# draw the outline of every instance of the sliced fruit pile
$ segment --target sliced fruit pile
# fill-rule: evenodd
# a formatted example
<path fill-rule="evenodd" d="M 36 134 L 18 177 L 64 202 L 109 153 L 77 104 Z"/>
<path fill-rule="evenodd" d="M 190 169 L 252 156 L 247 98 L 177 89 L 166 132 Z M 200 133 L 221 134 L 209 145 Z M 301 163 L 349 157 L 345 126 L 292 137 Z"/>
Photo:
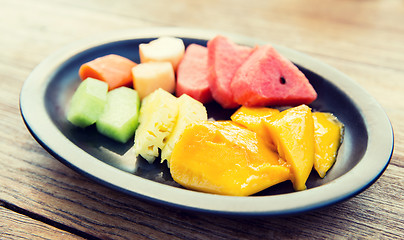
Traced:
<path fill-rule="evenodd" d="M 290 170 L 285 161 L 279 157 L 277 153 L 266 146 L 265 142 L 253 132 L 231 121 L 203 121 L 195 123 L 186 128 L 183 136 L 175 146 L 171 158 L 171 164 L 170 171 L 174 180 L 187 188 L 210 193 L 240 196 L 245 196 L 250 195 L 276 184 L 290 179 Z"/>
<path fill-rule="evenodd" d="M 281 112 L 275 109 L 241 107 L 231 117 L 232 121 L 220 121 L 216 122 L 204 121 L 193 123 L 186 128 L 182 137 L 175 146 L 171 158 L 171 174 L 175 181 L 188 188 L 211 193 L 242 196 L 250 195 L 276 184 L 291 179 L 295 190 L 306 190 L 306 182 L 314 166 L 320 176 L 323 177 L 335 161 L 337 150 L 341 142 L 343 126 L 332 114 L 317 112 L 313 113 L 307 105 L 301 105 Z"/>
<path fill-rule="evenodd" d="M 218 36 L 207 42 L 207 47 L 191 43 L 186 49 L 181 38 L 163 37 L 139 45 L 140 64 L 121 56 L 110 54 L 85 63 L 80 67 L 79 76 L 83 80 L 72 97 L 66 118 L 74 125 L 84 128 L 93 124 L 100 133 L 124 144 L 134 135 L 133 152 L 151 163 L 160 158 L 161 162 L 166 161 L 174 180 L 186 188 L 217 194 L 248 196 L 283 181 L 291 180 L 296 191 L 306 189 L 306 181 L 313 167 L 322 178 L 333 164 L 342 139 L 343 125 L 330 113 L 313 112 L 307 105 L 316 99 L 317 94 L 303 73 L 292 63 L 280 55 L 270 44 L 253 48 L 239 45 L 222 36 Z M 215 101 L 225 108 L 239 108 L 228 121 L 209 121 L 204 104 Z M 292 106 L 283 112 L 267 106 Z"/>

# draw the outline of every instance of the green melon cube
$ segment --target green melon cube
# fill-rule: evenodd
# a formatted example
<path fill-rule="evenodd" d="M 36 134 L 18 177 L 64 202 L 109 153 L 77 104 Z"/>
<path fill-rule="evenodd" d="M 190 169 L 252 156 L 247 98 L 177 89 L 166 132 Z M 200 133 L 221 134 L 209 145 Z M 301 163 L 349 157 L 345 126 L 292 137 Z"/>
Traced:
<path fill-rule="evenodd" d="M 130 88 L 125 87 L 121 87 L 110 91 L 107 95 L 107 102 L 104 111 L 99 118 L 96 123 L 97 130 L 102 134 L 111 138 L 119 142 L 125 143 L 133 136 L 138 125 L 138 121 L 140 104 L 140 99 L 137 91 Z"/>
<path fill-rule="evenodd" d="M 107 97 L 108 88 L 108 84 L 102 81 L 96 79 L 88 78 L 82 81 L 72 97 L 68 111 L 67 116 L 68 121 L 77 126 L 84 128 L 93 124 L 94 124 L 101 114 L 103 112 Z"/>

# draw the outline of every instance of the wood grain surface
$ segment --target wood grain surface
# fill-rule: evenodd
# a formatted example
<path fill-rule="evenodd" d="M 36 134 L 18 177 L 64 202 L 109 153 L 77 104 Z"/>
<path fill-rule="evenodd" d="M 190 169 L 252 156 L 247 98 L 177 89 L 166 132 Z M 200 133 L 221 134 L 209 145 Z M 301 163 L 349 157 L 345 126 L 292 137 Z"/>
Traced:
<path fill-rule="evenodd" d="M 404 0 L 276 0 L 272 1 L 252 0 L 206 0 L 202 1 L 176 0 L 167 1 L 103 0 L 35 0 L 0 0 L 0 229 L 0 239 L 247 239 L 404 239 L 404 84 Z M 382 105 L 390 119 L 394 129 L 395 141 L 394 153 L 387 169 L 377 182 L 360 194 L 346 201 L 326 208 L 300 215 L 275 218 L 239 218 L 199 214 L 158 205 L 126 195 L 98 184 L 68 168 L 50 155 L 33 139 L 23 123 L 19 110 L 19 94 L 24 81 L 33 69 L 47 56 L 69 43 L 96 34 L 125 29 L 172 26 L 207 29 L 245 35 L 292 48 L 314 57 L 340 70 L 356 81 Z"/>

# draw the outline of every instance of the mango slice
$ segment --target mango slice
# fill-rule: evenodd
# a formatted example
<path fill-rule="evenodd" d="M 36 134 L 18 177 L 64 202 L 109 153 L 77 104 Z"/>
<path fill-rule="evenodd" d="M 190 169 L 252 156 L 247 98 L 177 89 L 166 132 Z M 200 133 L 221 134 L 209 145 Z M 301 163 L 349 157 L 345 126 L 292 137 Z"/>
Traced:
<path fill-rule="evenodd" d="M 266 132 L 265 124 L 263 124 L 263 120 L 271 116 L 279 113 L 279 110 L 277 109 L 262 107 L 250 107 L 242 106 L 231 116 L 231 120 L 258 134 L 258 136 L 263 138 L 267 142 L 269 147 L 274 150 L 276 149 L 272 140 Z"/>
<path fill-rule="evenodd" d="M 278 154 L 267 147 L 261 138 L 257 137 L 255 133 L 247 129 L 241 127 L 230 121 L 220 121 L 216 122 L 206 121 L 199 121 L 188 126 L 175 146 L 171 155 L 170 170 L 172 176 L 175 181 L 187 188 L 204 192 L 217 194 L 239 196 L 245 196 L 253 194 L 281 182 L 288 180 L 290 175 L 290 171 L 284 160 L 280 158 Z"/>
<path fill-rule="evenodd" d="M 315 112 L 312 114 L 314 123 L 314 138 L 315 142 L 314 149 L 315 156 L 314 161 L 314 167 L 317 172 L 321 178 L 324 178 L 327 172 L 332 166 L 335 162 L 337 154 L 338 149 L 342 141 L 343 125 L 335 116 L 330 113 L 319 112 Z"/>
<path fill-rule="evenodd" d="M 305 105 L 301 105 L 281 112 L 265 120 L 268 133 L 273 140 L 276 147 L 281 158 L 285 159 L 291 167 L 291 180 L 295 190 L 302 190 L 306 189 L 306 181 L 313 167 L 314 159 L 314 127 L 311 109 Z"/>

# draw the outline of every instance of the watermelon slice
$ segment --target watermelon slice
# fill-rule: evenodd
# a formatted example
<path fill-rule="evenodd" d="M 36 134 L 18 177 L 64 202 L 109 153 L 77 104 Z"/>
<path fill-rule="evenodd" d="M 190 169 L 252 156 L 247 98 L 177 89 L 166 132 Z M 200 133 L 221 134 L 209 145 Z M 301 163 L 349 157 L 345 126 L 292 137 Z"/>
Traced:
<path fill-rule="evenodd" d="M 234 75 L 238 69 L 246 60 L 252 51 L 252 48 L 238 45 L 227 38 L 219 35 L 208 42 L 208 66 L 210 70 L 210 75 L 208 79 L 213 98 L 224 108 L 234 108 L 240 105 L 233 100 L 233 94 L 230 87 Z"/>
<path fill-rule="evenodd" d="M 178 67 L 177 72 L 177 83 L 176 92 L 177 98 L 184 94 L 188 95 L 202 103 L 207 103 L 211 101 L 212 97 L 209 86 L 208 79 L 209 74 L 208 67 L 208 51 L 206 47 L 196 44 L 192 44 L 187 47 L 184 56 Z"/>
<path fill-rule="evenodd" d="M 270 45 L 257 47 L 244 64 L 239 68 L 234 77 L 231 84 L 231 90 L 234 95 L 234 99 L 238 104 L 248 106 L 258 106 L 279 105 L 279 106 L 292 105 L 309 104 L 317 98 L 317 94 L 314 89 L 305 76 L 294 64 L 282 56 Z"/>

